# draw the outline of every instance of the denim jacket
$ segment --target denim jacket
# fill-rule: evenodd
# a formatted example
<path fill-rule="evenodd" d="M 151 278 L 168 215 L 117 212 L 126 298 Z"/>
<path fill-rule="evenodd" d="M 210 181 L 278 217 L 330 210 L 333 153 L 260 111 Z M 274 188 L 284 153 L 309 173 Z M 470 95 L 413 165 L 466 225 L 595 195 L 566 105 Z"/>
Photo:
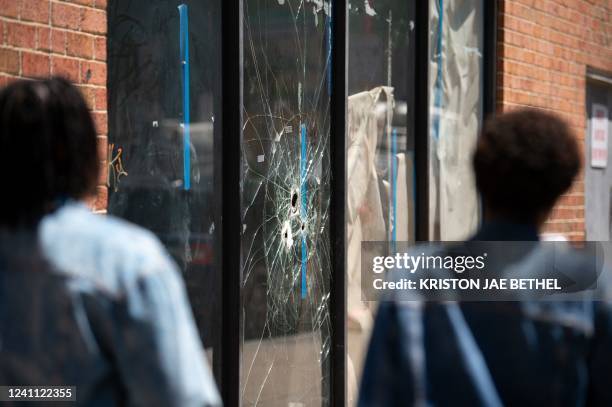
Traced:
<path fill-rule="evenodd" d="M 475 302 L 437 303 L 405 302 L 389 300 L 380 304 L 364 368 L 358 406 L 555 406 L 612 405 L 612 311 L 609 303 L 591 301 L 559 302 L 532 301 L 518 302 Z M 478 240 L 536 240 L 536 229 L 517 225 L 486 225 L 473 239 Z"/>
<path fill-rule="evenodd" d="M 0 385 L 53 385 L 76 386 L 77 405 L 189 406 L 218 406 L 221 402 L 201 345 L 187 299 L 184 286 L 176 267 L 156 238 L 149 232 L 113 217 L 93 215 L 83 204 L 71 202 L 43 219 L 35 232 L 0 233 Z"/>

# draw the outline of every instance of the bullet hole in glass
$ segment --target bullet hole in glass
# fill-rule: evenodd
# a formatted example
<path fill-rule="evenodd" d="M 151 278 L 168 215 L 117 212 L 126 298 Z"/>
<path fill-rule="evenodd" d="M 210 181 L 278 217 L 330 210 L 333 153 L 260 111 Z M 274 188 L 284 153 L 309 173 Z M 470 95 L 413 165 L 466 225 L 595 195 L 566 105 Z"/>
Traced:
<path fill-rule="evenodd" d="M 292 211 L 295 212 L 297 211 L 298 193 L 297 192 L 293 192 L 291 199 L 291 203 Z"/>

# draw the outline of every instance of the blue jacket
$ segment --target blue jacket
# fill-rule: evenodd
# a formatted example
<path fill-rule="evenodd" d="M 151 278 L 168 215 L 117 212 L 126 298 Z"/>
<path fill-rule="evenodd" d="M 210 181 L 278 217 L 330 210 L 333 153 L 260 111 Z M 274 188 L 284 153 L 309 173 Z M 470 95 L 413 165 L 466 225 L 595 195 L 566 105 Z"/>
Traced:
<path fill-rule="evenodd" d="M 112 217 L 95 215 L 79 203 L 68 203 L 54 213 L 44 218 L 35 232 L 0 233 L 0 385 L 57 385 L 76 386 L 77 405 L 192 406 L 217 406 L 221 402 L 198 336 L 182 282 L 176 267 L 152 233 Z"/>
<path fill-rule="evenodd" d="M 404 302 L 391 300 L 380 303 L 364 368 L 358 406 L 574 406 L 593 405 L 612 406 L 612 310 L 609 303 L 589 301 L 577 302 L 468 302 L 458 303 Z M 537 230 L 524 225 L 488 224 L 475 236 L 473 240 L 537 240 Z"/>

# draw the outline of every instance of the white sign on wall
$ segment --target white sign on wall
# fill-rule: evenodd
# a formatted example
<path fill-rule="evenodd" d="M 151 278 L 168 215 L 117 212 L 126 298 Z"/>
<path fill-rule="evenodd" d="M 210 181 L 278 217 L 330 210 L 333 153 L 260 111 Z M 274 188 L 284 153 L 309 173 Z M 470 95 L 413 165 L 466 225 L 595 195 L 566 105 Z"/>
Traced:
<path fill-rule="evenodd" d="M 593 104 L 592 107 L 591 134 L 591 166 L 597 168 L 605 168 L 607 164 L 608 150 L 608 110 L 606 106 L 599 104 Z"/>

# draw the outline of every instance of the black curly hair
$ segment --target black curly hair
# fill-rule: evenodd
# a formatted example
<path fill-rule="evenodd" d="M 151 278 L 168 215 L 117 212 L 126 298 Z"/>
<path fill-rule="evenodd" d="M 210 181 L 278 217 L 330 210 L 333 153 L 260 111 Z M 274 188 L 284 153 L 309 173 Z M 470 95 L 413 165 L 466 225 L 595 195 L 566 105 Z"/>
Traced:
<path fill-rule="evenodd" d="M 78 89 L 65 79 L 57 77 L 47 79 L 14 81 L 0 91 L 0 175 L 4 192 L 0 204 L 0 227 L 35 226 L 42 216 L 52 211 L 65 199 L 79 199 L 94 191 L 97 181 L 99 168 L 95 127 L 86 103 Z"/>
<path fill-rule="evenodd" d="M 523 223 L 536 223 L 551 210 L 559 197 L 568 190 L 581 167 L 580 151 L 576 138 L 568 124 L 557 115 L 542 110 L 530 109 L 521 109 L 498 115 L 484 124 L 473 159 L 477 187 L 481 194 L 485 208 L 499 216 Z"/>

